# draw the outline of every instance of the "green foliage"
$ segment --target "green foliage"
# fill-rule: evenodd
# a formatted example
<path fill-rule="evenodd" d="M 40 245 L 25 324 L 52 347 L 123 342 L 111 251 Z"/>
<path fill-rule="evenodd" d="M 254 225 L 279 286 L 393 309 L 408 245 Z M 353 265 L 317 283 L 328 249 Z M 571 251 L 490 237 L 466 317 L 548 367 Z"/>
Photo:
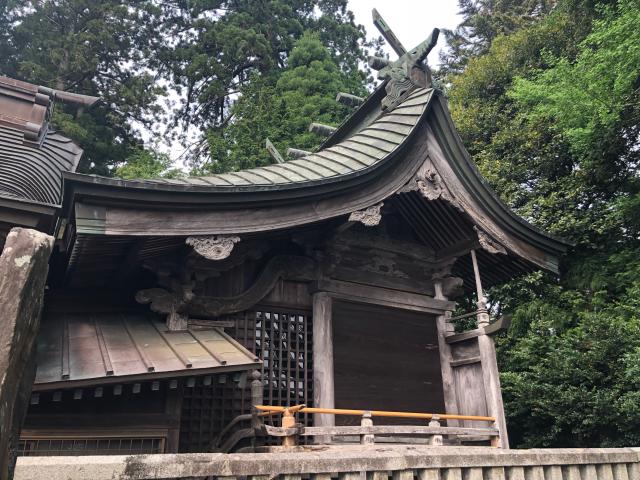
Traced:
<path fill-rule="evenodd" d="M 323 139 L 308 131 L 309 124 L 315 121 L 328 124 L 338 124 L 351 110 L 334 100 L 338 91 L 347 91 L 362 95 L 364 91 L 359 75 L 343 73 L 321 41 L 317 34 L 305 33 L 296 43 L 289 57 L 286 69 L 278 76 L 265 76 L 252 78 L 231 110 L 232 119 L 225 129 L 211 129 L 208 136 L 210 159 L 205 163 L 191 163 L 199 173 L 215 172 L 219 173 L 273 163 L 265 148 L 265 141 L 268 137 L 283 155 L 288 147 L 311 149 L 317 146 Z"/>
<path fill-rule="evenodd" d="M 172 166 L 173 164 L 169 156 L 154 149 L 139 148 L 133 150 L 127 158 L 124 163 L 116 167 L 114 174 L 117 177 L 129 180 L 134 179 L 157 178 L 178 178 L 185 175 L 182 171 Z"/>
<path fill-rule="evenodd" d="M 637 107 L 639 99 L 637 85 L 640 68 L 640 32 L 637 27 L 640 17 L 640 1 L 625 0 L 616 8 L 610 7 L 605 9 L 605 17 L 594 24 L 594 28 L 580 46 L 580 52 L 574 62 L 562 57 L 549 57 L 550 68 L 538 72 L 530 79 L 518 78 L 510 95 L 526 109 L 528 121 L 554 122 L 557 128 L 562 131 L 578 155 L 589 156 L 588 151 L 604 136 L 617 135 L 624 112 L 630 111 L 637 116 L 639 112 Z"/>
<path fill-rule="evenodd" d="M 6 27 L 0 35 L 0 50 L 3 60 L 0 64 L 0 73 L 36 84 L 73 92 L 101 97 L 101 104 L 91 109 L 80 110 L 59 104 L 54 122 L 61 130 L 79 142 L 85 151 L 80 171 L 108 174 L 111 167 L 123 161 L 137 142 L 133 121 L 148 127 L 161 111 L 155 101 L 165 93 L 146 68 L 155 37 L 154 24 L 157 12 L 151 2 L 134 2 L 129 5 L 118 1 L 65 0 L 61 1 L 36 1 L 8 2 L 3 10 Z"/>
<path fill-rule="evenodd" d="M 229 113 L 240 91 L 247 98 L 264 87 L 274 88 L 288 61 L 294 43 L 308 30 L 316 33 L 339 73 L 351 79 L 359 86 L 366 81 L 366 73 L 358 69 L 367 47 L 364 29 L 356 24 L 345 0 L 234 0 L 170 1 L 141 0 L 136 2 L 76 0 L 10 1 L 0 3 L 0 73 L 37 84 L 100 97 L 103 102 L 87 110 L 58 104 L 54 124 L 86 150 L 79 171 L 111 175 L 115 167 L 135 156 L 141 130 L 151 131 L 164 123 L 168 127 L 165 138 L 172 136 L 177 126 L 183 127 L 187 138 L 196 127 L 205 137 L 190 150 L 194 167 L 207 160 L 207 148 L 215 135 L 222 135 L 230 120 Z M 264 137 L 246 137 L 246 142 L 263 143 Z M 176 91 L 184 102 L 167 93 Z M 244 144 L 245 150 L 257 148 Z M 244 161 L 235 165 L 253 165 Z"/>
<path fill-rule="evenodd" d="M 187 100 L 174 120 L 183 125 L 196 124 L 203 130 L 224 125 L 228 122 L 228 110 L 233 105 L 236 94 L 257 78 L 264 75 L 266 83 L 273 82 L 285 65 L 294 44 L 307 30 L 316 32 L 341 71 L 359 76 L 362 82 L 365 76 L 358 69 L 358 62 L 364 59 L 365 35 L 363 27 L 355 24 L 352 12 L 347 10 L 347 0 L 270 0 L 264 1 L 244 0 L 184 2 L 170 3 L 165 9 L 167 35 L 176 40 L 175 44 L 167 45 L 158 58 L 160 67 L 171 73 L 174 83 L 181 88 Z"/>
<path fill-rule="evenodd" d="M 640 20 L 638 0 L 620 0 L 616 4 L 561 0 L 552 11 L 511 31 L 508 23 L 490 42 L 485 51 L 460 60 L 467 65 L 463 73 L 449 77 L 451 107 L 455 122 L 481 171 L 499 193 L 518 213 L 549 231 L 563 236 L 577 244 L 564 259 L 561 280 L 539 272 L 492 290 L 490 296 L 500 313 L 513 314 L 512 329 L 498 344 L 503 388 L 512 444 L 523 447 L 597 446 L 636 445 L 640 439 L 638 379 L 640 319 L 638 309 L 640 266 L 640 192 L 637 175 L 640 151 L 638 142 L 640 66 L 640 43 L 636 26 Z"/>
<path fill-rule="evenodd" d="M 470 59 L 485 54 L 498 36 L 513 33 L 532 23 L 549 12 L 555 3 L 548 0 L 458 0 L 459 13 L 464 19 L 455 30 L 444 30 L 444 34 L 448 48 L 441 53 L 441 74 L 458 74 L 463 71 Z"/>

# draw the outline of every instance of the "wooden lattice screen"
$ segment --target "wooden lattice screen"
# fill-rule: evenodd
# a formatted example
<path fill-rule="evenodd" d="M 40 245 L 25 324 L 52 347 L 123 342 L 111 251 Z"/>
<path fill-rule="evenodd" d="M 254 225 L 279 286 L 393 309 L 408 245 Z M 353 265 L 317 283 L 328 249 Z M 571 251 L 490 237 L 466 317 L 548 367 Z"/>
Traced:
<path fill-rule="evenodd" d="M 312 344 L 312 322 L 310 312 L 287 310 L 276 308 L 264 308 L 257 310 L 245 312 L 232 318 L 235 325 L 224 330 L 263 360 L 264 403 L 271 405 L 285 405 L 305 404 L 311 407 L 313 396 Z M 193 386 L 184 388 L 180 436 L 180 452 L 207 451 L 211 443 L 223 428 L 236 416 L 250 411 L 250 400 L 249 381 L 243 389 L 239 374 L 219 374 L 208 379 L 198 378 Z M 299 420 L 310 426 L 311 417 L 301 416 Z"/>

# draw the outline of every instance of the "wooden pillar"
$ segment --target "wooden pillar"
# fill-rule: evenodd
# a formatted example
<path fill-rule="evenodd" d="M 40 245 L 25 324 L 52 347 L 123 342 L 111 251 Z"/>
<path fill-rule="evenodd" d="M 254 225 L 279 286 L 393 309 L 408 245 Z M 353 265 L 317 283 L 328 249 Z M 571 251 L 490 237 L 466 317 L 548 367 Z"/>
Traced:
<path fill-rule="evenodd" d="M 335 408 L 334 383 L 333 346 L 332 323 L 332 299 L 327 292 L 318 292 L 313 295 L 313 395 L 314 407 L 327 408 Z M 324 414 L 314 414 L 314 426 L 335 426 L 335 421 L 334 415 Z M 317 439 L 320 443 L 324 443 L 330 439 Z"/>
<path fill-rule="evenodd" d="M 501 388 L 496 356 L 494 341 L 492 337 L 485 334 L 478 335 L 478 343 L 482 367 L 483 380 L 485 392 L 488 414 L 496 419 L 496 426 L 500 432 L 500 447 L 508 449 L 509 445 L 502 397 L 501 392 Z"/>
<path fill-rule="evenodd" d="M 480 273 L 475 250 L 470 251 L 472 262 L 476 286 L 477 300 L 477 311 L 478 309 L 477 320 L 478 328 L 481 328 L 489 324 L 489 316 L 487 310 L 486 303 L 482 286 Z"/>
<path fill-rule="evenodd" d="M 458 413 L 455 385 L 451 363 L 453 359 L 450 345 L 446 341 L 446 336 L 453 334 L 453 325 L 447 321 L 451 317 L 451 312 L 446 312 L 445 314 L 436 316 L 436 321 L 438 340 L 438 345 L 440 360 L 445 407 L 446 413 Z M 448 299 L 443 295 L 441 282 L 436 282 L 435 287 L 435 299 L 446 300 Z M 458 426 L 459 422 L 456 420 L 448 420 L 446 425 L 453 426 Z"/>
<path fill-rule="evenodd" d="M 478 336 L 478 344 L 481 361 L 484 386 L 488 415 L 496 418 L 496 426 L 500 432 L 500 441 L 498 446 L 505 448 L 509 448 L 501 389 L 494 341 L 492 337 L 483 333 Z M 470 251 L 474 271 L 478 302 L 478 328 L 482 329 L 489 324 L 489 315 L 486 309 L 486 304 L 475 250 Z"/>

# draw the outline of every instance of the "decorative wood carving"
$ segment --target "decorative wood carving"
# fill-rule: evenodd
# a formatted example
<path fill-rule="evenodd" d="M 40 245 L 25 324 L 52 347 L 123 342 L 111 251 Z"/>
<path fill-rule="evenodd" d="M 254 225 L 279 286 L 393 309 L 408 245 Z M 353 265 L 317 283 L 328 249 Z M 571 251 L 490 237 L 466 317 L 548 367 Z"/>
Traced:
<path fill-rule="evenodd" d="M 192 283 L 174 287 L 174 291 L 169 291 L 162 288 L 158 288 L 146 289 L 138 291 L 135 296 L 136 301 L 141 304 L 149 304 L 152 311 L 166 316 L 166 321 L 167 327 L 170 331 L 185 330 L 188 326 L 188 315 L 186 311 L 186 307 L 194 295 L 192 290 L 194 285 Z"/>
<path fill-rule="evenodd" d="M 371 206 L 363 210 L 355 211 L 351 213 L 348 220 L 352 222 L 360 222 L 364 225 L 368 227 L 377 226 L 380 222 L 382 217 L 381 214 L 381 209 L 383 205 L 383 201 L 378 204 Z"/>
<path fill-rule="evenodd" d="M 385 89 L 387 96 L 381 101 L 382 111 L 391 111 L 401 103 L 411 92 L 416 87 L 431 87 L 431 73 L 429 69 L 423 62 L 437 42 L 439 31 L 436 27 L 427 39 L 411 50 L 407 51 L 402 47 L 396 51 L 400 54 L 404 51 L 395 62 L 381 57 L 369 57 L 369 64 L 373 69 L 378 70 L 378 78 L 382 80 L 388 80 Z"/>
<path fill-rule="evenodd" d="M 494 254 L 501 254 L 506 255 L 507 253 L 505 247 L 491 237 L 485 232 L 476 226 L 474 229 L 477 233 L 479 242 L 481 247 L 488 252 Z"/>
<path fill-rule="evenodd" d="M 267 295 L 274 287 L 279 279 L 284 278 L 302 281 L 311 281 L 314 277 L 315 263 L 309 258 L 291 255 L 278 255 L 270 259 L 252 286 L 239 295 L 228 297 L 217 297 L 194 295 L 193 290 L 194 284 L 178 285 L 174 281 L 169 290 L 161 288 L 156 288 L 141 290 L 135 296 L 137 302 L 144 304 L 149 304 L 152 311 L 167 315 L 167 325 L 185 325 L 189 315 L 209 318 L 245 310 L 251 307 Z"/>
<path fill-rule="evenodd" d="M 459 211 L 464 212 L 464 210 L 459 202 L 452 193 L 443 180 L 437 169 L 434 166 L 431 159 L 427 159 L 424 165 L 407 185 L 398 192 L 403 193 L 413 191 L 418 191 L 425 198 L 430 201 L 441 199 L 448 202 Z"/>
<path fill-rule="evenodd" d="M 253 285 L 239 295 L 227 297 L 196 296 L 188 307 L 189 313 L 194 316 L 211 317 L 242 311 L 252 307 L 270 292 L 281 278 L 304 281 L 310 281 L 314 279 L 315 264 L 310 258 L 291 255 L 277 255 L 269 260 Z"/>
<path fill-rule="evenodd" d="M 186 244 L 193 247 L 196 252 L 203 257 L 210 260 L 222 260 L 229 257 L 234 247 L 234 245 L 241 240 L 238 236 L 189 236 L 185 242 Z"/>
<path fill-rule="evenodd" d="M 445 184 L 435 168 L 427 168 L 423 177 L 416 177 L 416 182 L 417 190 L 428 200 L 442 199 L 448 202 L 459 210 L 462 210 L 459 202 L 454 197 Z"/>

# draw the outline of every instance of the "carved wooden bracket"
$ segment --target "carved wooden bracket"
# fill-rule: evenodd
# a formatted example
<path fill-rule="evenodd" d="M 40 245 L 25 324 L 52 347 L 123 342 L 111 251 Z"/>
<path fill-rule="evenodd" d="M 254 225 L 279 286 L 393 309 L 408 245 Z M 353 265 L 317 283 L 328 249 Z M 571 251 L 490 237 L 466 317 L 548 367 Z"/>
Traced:
<path fill-rule="evenodd" d="M 240 242 L 240 238 L 236 236 L 191 236 L 186 239 L 185 243 L 190 246 L 192 246 L 197 253 L 203 257 L 210 260 L 222 260 L 229 257 L 236 243 Z"/>
<path fill-rule="evenodd" d="M 412 191 L 417 191 L 426 199 L 431 201 L 440 199 L 446 201 L 458 210 L 464 213 L 464 210 L 462 206 L 449 189 L 438 172 L 428 158 L 425 167 L 418 172 L 409 183 L 402 188 L 398 193 L 404 193 Z"/>
<path fill-rule="evenodd" d="M 351 213 L 348 220 L 352 222 L 360 222 L 364 225 L 368 227 L 376 226 L 380 223 L 381 219 L 381 209 L 383 205 L 383 201 L 378 204 L 371 206 L 363 210 L 355 211 Z"/>
<path fill-rule="evenodd" d="M 482 248 L 486 251 L 493 254 L 502 254 L 506 256 L 507 252 L 504 246 L 495 240 L 485 232 L 476 226 L 474 226 L 474 229 L 477 233 L 479 243 Z"/>
<path fill-rule="evenodd" d="M 152 311 L 167 316 L 166 320 L 167 326 L 170 331 L 181 330 L 187 330 L 188 316 L 184 311 L 185 306 L 193 298 L 192 285 L 182 287 L 175 292 L 173 292 L 160 288 L 145 289 L 138 291 L 135 296 L 136 301 L 141 304 L 149 304 Z"/>
<path fill-rule="evenodd" d="M 140 290 L 135 297 L 138 302 L 144 304 L 149 304 L 152 311 L 163 314 L 168 315 L 167 324 L 184 320 L 186 329 L 186 321 L 189 315 L 209 318 L 245 310 L 252 307 L 272 290 L 279 279 L 286 278 L 310 281 L 314 279 L 315 264 L 310 258 L 290 255 L 279 255 L 270 259 L 254 283 L 240 295 L 228 297 L 217 297 L 194 295 L 192 289 L 174 292 L 159 288 Z"/>

